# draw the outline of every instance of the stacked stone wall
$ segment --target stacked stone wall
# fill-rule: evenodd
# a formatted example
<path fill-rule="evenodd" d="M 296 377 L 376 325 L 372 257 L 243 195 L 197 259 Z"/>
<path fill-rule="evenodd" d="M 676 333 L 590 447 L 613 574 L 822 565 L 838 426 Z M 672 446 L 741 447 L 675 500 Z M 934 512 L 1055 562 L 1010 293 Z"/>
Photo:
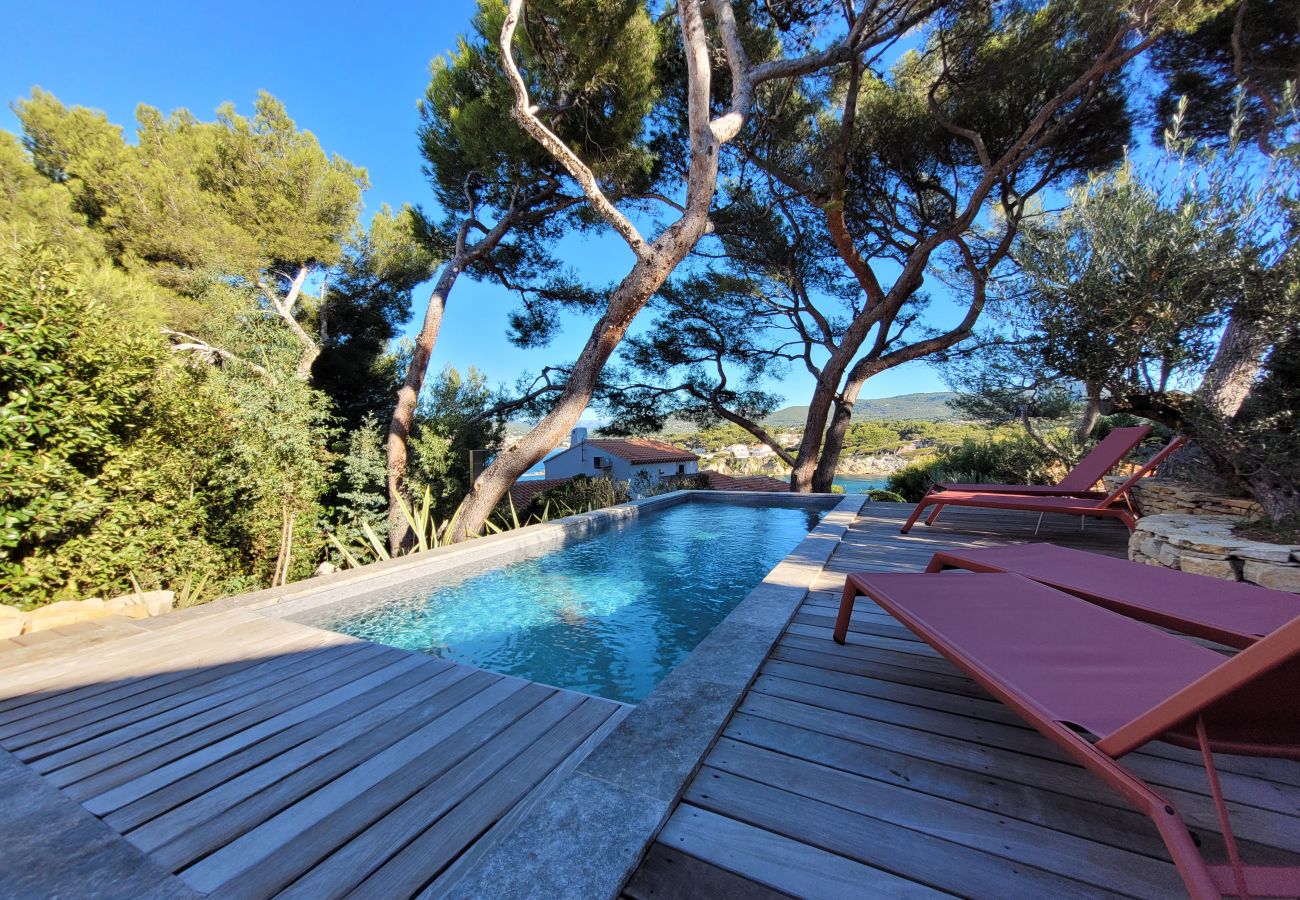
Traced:
<path fill-rule="evenodd" d="M 1235 536 L 1232 531 L 1241 517 L 1227 516 L 1208 516 L 1175 513 L 1143 516 L 1129 541 L 1129 556 L 1131 560 L 1230 581 L 1243 581 L 1278 590 L 1300 593 L 1300 546 L 1261 542 Z"/>

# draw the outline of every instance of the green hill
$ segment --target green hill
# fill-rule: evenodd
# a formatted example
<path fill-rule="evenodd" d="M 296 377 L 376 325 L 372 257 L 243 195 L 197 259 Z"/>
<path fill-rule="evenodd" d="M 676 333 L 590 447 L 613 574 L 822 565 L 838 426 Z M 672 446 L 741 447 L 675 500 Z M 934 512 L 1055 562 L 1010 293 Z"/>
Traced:
<path fill-rule="evenodd" d="M 956 396 L 953 392 L 929 392 L 908 394 L 891 397 L 859 400 L 854 411 L 854 420 L 883 419 L 946 420 L 955 418 L 956 414 L 947 404 L 948 400 Z M 807 405 L 786 407 L 774 413 L 765 420 L 765 424 L 775 427 L 795 427 L 804 425 L 808 409 Z"/>
<path fill-rule="evenodd" d="M 882 419 L 942 421 L 957 418 L 946 402 L 957 395 L 952 392 L 906 393 L 892 397 L 859 400 L 855 410 L 854 420 Z M 805 423 L 808 406 L 783 407 L 764 420 L 765 425 L 776 428 L 801 428 Z M 669 420 L 661 431 L 665 434 L 689 434 L 697 430 L 693 423 L 673 418 Z M 516 436 L 524 434 L 532 427 L 531 423 L 511 419 L 506 425 L 507 433 Z M 604 423 L 597 419 L 583 419 L 578 423 L 594 434 Z"/>

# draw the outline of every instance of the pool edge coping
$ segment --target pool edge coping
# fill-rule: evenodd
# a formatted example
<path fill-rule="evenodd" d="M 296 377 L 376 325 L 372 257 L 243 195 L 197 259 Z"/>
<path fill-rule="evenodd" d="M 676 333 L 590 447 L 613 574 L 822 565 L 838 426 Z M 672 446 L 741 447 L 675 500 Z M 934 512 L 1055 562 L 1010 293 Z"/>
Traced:
<path fill-rule="evenodd" d="M 868 500 L 866 494 L 849 494 L 840 499 L 816 528 L 812 530 L 598 746 L 567 777 L 555 785 L 508 834 L 450 887 L 447 896 L 462 898 L 526 897 L 616 897 L 656 838 L 815 581 Z M 799 498 L 840 496 L 797 494 Z"/>
<path fill-rule="evenodd" d="M 238 608 L 276 617 L 285 617 L 334 602 L 328 595 L 352 590 L 364 581 L 367 592 L 427 575 L 481 562 L 525 548 L 562 542 L 597 529 L 607 520 L 628 518 L 638 515 L 642 509 L 685 502 L 691 494 L 710 493 L 701 491 L 678 491 L 561 518 L 438 548 L 433 548 L 301 580 L 286 585 L 238 594 L 176 612 L 173 616 L 191 612 Z M 291 611 L 282 607 L 309 598 L 317 598 Z"/>

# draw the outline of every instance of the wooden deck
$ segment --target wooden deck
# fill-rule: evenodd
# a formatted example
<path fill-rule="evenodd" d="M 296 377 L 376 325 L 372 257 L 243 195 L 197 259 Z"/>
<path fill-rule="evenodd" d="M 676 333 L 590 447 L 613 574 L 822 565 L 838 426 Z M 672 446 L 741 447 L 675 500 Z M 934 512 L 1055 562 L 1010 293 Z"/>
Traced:
<path fill-rule="evenodd" d="M 190 889 L 222 896 L 393 897 L 439 892 L 494 843 L 546 788 L 575 765 L 628 711 L 628 706 L 490 673 L 241 610 L 161 617 L 146 624 L 72 630 L 0 654 L 0 748 L 77 803 Z M 29 876 L 23 891 L 0 875 L 0 896 L 56 894 Z M 30 862 L 0 853 L 0 869 L 14 874 Z M 6 831 L 23 828 L 23 809 L 6 809 Z M 80 888 L 96 892 L 88 874 Z"/>
<path fill-rule="evenodd" d="M 859 599 L 847 646 L 832 643 L 831 631 L 846 571 L 920 571 L 935 550 L 1036 539 L 1123 556 L 1127 533 L 1118 525 L 1051 517 L 1035 539 L 1034 514 L 948 509 L 938 525 L 901 536 L 897 529 L 911 507 L 871 503 L 843 541 L 694 779 L 624 894 L 639 899 L 693 896 L 760 898 L 785 894 L 814 897 L 909 896 L 943 894 L 982 897 L 1043 896 L 1183 896 L 1181 883 L 1153 827 L 870 601 Z M 1220 757 L 1224 786 L 1247 859 L 1295 864 L 1300 858 L 1300 769 L 1293 762 Z M 1194 753 L 1156 743 L 1125 760 L 1176 803 L 1212 858 L 1225 858 L 1203 774 Z"/>

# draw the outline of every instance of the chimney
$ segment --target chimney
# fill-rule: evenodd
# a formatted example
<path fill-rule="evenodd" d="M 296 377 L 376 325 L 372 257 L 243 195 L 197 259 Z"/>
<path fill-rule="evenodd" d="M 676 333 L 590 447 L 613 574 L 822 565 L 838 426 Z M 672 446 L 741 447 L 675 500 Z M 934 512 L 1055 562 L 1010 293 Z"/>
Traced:
<path fill-rule="evenodd" d="M 587 429 L 583 427 L 575 427 L 571 433 L 570 446 L 575 447 L 584 442 L 587 438 Z"/>

